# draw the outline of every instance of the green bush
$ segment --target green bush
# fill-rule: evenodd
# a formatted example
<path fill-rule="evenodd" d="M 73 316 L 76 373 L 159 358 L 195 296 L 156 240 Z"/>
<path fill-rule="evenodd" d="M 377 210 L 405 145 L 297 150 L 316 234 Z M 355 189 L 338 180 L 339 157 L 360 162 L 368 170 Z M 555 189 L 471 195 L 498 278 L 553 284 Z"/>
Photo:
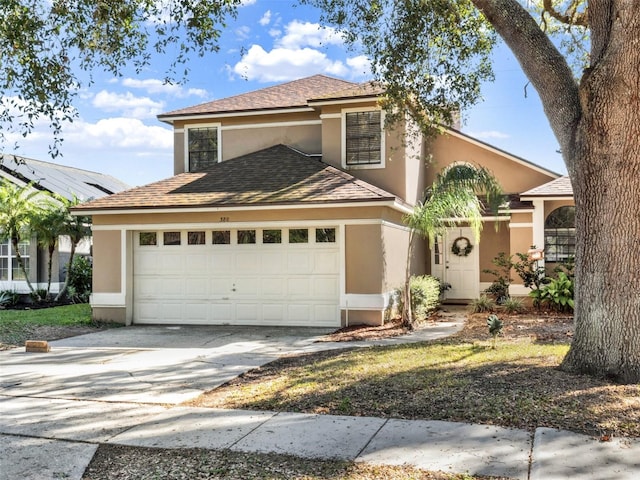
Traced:
<path fill-rule="evenodd" d="M 92 287 L 92 266 L 87 257 L 81 256 L 75 256 L 69 272 L 70 277 L 67 295 L 72 302 L 86 303 L 88 302 Z"/>
<path fill-rule="evenodd" d="M 422 276 L 411 276 L 410 282 L 412 321 L 422 321 L 428 318 L 431 313 L 440 305 L 441 286 L 440 282 L 437 278 L 427 275 Z M 395 295 L 399 312 L 403 311 L 404 288 L 396 290 L 396 295 Z"/>
<path fill-rule="evenodd" d="M 0 292 L 0 306 L 5 307 L 12 307 L 16 305 L 19 301 L 20 296 L 17 292 L 10 290 L 4 290 Z"/>
<path fill-rule="evenodd" d="M 543 287 L 542 286 L 540 298 L 541 302 L 549 305 L 552 309 L 563 312 L 572 312 L 574 308 L 574 282 L 563 270 L 557 273 L 557 278 L 552 278 L 548 284 Z"/>

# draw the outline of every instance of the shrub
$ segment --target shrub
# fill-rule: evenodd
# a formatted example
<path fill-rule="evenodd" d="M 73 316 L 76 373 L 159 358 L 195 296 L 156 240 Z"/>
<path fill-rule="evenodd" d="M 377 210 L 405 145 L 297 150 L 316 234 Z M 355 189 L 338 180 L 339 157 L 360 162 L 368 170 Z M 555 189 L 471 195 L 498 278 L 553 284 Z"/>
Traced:
<path fill-rule="evenodd" d="M 33 292 L 30 292 L 29 295 L 33 303 L 34 302 L 45 302 L 48 298 L 48 293 L 47 289 L 37 289 Z"/>
<path fill-rule="evenodd" d="M 492 275 L 496 278 L 489 288 L 484 291 L 493 296 L 499 305 L 501 304 L 509 298 L 509 287 L 512 280 L 511 275 L 511 269 L 515 267 L 512 261 L 512 257 L 501 251 L 492 261 L 492 262 L 497 268 L 493 270 L 484 268 L 483 273 L 487 273 Z"/>
<path fill-rule="evenodd" d="M 515 314 L 523 312 L 525 309 L 523 301 L 521 298 L 516 298 L 512 297 L 505 300 L 502 304 L 503 309 L 504 307 L 505 312 L 511 314 Z"/>
<path fill-rule="evenodd" d="M 411 303 L 412 317 L 412 322 L 425 320 L 440 304 L 441 286 L 440 282 L 437 278 L 427 275 L 421 276 L 412 276 L 410 280 Z M 396 290 L 395 295 L 399 311 L 402 312 L 403 308 L 404 288 Z"/>
<path fill-rule="evenodd" d="M 69 283 L 67 295 L 71 301 L 75 302 L 84 303 L 88 302 L 92 286 L 92 266 L 87 257 L 81 256 L 75 256 L 69 272 Z"/>
<path fill-rule="evenodd" d="M 492 312 L 496 305 L 494 300 L 486 295 L 481 295 L 480 297 L 475 299 L 471 301 L 470 308 L 472 313 L 483 313 Z"/>
<path fill-rule="evenodd" d="M 552 309 L 563 312 L 572 312 L 574 308 L 574 282 L 563 270 L 557 273 L 557 278 L 550 279 L 550 282 L 541 289 L 541 301 L 549 305 Z"/>

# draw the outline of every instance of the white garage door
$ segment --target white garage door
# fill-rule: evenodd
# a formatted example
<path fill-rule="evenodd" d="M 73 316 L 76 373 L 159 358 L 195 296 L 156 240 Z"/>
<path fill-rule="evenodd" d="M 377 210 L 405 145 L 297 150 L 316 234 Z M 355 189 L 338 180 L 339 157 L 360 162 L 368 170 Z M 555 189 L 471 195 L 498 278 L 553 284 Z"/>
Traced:
<path fill-rule="evenodd" d="M 335 326 L 339 325 L 339 256 L 336 228 L 290 228 L 256 229 L 247 228 L 222 230 L 146 231 L 134 233 L 134 323 L 205 324 Z"/>

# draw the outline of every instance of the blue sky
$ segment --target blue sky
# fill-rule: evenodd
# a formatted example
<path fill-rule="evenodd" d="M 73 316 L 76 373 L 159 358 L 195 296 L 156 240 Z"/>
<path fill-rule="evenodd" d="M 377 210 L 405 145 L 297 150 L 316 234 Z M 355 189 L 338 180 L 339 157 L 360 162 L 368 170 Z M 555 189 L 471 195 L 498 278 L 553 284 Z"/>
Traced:
<path fill-rule="evenodd" d="M 219 53 L 192 60 L 189 65 L 192 70 L 185 85 L 163 85 L 162 81 L 166 59 L 158 57 L 150 68 L 137 75 L 132 72 L 116 79 L 105 75 L 95 75 L 96 83 L 81 92 L 76 105 L 80 118 L 65 127 L 63 134 L 62 156 L 52 160 L 48 157 L 47 146 L 52 139 L 45 123 L 30 138 L 15 138 L 20 144 L 19 155 L 110 174 L 133 186 L 148 183 L 172 176 L 173 139 L 170 126 L 157 121 L 156 114 L 265 87 L 270 85 L 318 73 L 354 81 L 367 80 L 367 60 L 357 52 L 347 51 L 338 35 L 330 29 L 322 29 L 318 23 L 319 12 L 307 6 L 293 6 L 290 0 L 245 0 L 237 19 L 230 22 L 221 39 Z M 496 81 L 484 87 L 485 101 L 467 113 L 462 131 L 502 149 L 560 173 L 566 172 L 536 92 L 528 83 L 507 47 L 500 47 L 494 52 Z"/>

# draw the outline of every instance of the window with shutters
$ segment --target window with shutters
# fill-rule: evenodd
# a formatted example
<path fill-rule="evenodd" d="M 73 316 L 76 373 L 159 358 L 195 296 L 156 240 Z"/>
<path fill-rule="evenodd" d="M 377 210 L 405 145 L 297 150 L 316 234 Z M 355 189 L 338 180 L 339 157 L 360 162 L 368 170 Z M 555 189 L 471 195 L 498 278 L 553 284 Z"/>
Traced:
<path fill-rule="evenodd" d="M 356 109 L 352 110 L 344 110 L 343 115 L 343 161 L 345 167 L 379 168 L 384 166 L 384 147 L 383 124 L 383 115 L 381 110 L 373 110 Z"/>

